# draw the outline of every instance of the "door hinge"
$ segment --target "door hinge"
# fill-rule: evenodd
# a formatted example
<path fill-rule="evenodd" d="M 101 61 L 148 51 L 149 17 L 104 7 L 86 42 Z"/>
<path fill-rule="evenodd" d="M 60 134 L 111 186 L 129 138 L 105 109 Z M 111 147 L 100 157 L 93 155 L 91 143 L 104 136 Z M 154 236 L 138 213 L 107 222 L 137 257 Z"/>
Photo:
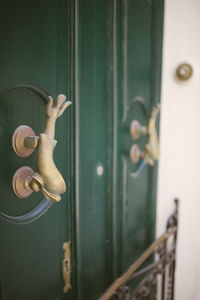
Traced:
<path fill-rule="evenodd" d="M 67 242 L 66 241 L 63 245 L 64 254 L 63 265 L 63 278 L 65 282 L 64 291 L 64 293 L 67 293 L 69 289 L 71 289 L 72 288 L 71 283 L 71 251 L 70 247 L 71 241 Z"/>

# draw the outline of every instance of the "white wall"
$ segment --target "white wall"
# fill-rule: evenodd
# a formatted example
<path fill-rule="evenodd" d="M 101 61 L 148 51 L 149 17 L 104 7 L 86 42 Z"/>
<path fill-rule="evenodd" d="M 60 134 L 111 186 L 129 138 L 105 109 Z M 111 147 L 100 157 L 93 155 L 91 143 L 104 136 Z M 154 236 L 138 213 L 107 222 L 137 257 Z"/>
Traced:
<path fill-rule="evenodd" d="M 196 300 L 200 299 L 200 0 L 165 0 L 164 42 L 163 55 L 162 96 L 160 138 L 160 147 L 161 153 L 159 166 L 158 189 L 157 224 L 157 235 L 159 236 L 164 230 L 167 218 L 174 208 L 173 201 L 174 197 L 180 198 L 180 211 L 177 256 L 176 283 L 176 300 Z M 179 82 L 175 79 L 174 75 L 177 65 L 183 62 L 189 62 L 193 67 L 194 73 L 192 78 L 188 81 L 184 83 Z"/>

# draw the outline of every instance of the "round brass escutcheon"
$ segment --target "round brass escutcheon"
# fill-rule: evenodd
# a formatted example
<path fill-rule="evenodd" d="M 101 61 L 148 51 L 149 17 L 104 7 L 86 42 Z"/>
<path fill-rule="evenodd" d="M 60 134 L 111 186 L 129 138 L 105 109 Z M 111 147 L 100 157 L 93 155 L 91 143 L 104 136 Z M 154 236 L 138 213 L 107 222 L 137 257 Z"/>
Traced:
<path fill-rule="evenodd" d="M 140 136 L 140 135 L 144 135 L 147 134 L 147 130 L 146 126 L 142 126 L 139 122 L 140 121 L 134 120 L 131 123 L 130 129 L 130 133 L 133 140 L 137 140 Z"/>
<path fill-rule="evenodd" d="M 32 194 L 33 191 L 32 190 L 30 187 L 26 187 L 25 185 L 25 181 L 27 178 L 27 177 L 31 176 L 34 172 L 30 167 L 24 166 L 17 170 L 13 176 L 12 183 L 13 190 L 16 196 L 20 198 L 25 198 Z"/>
<path fill-rule="evenodd" d="M 142 155 L 141 151 L 138 145 L 136 144 L 135 144 L 131 147 L 130 152 L 130 158 L 133 163 L 137 163 L 140 159 Z"/>
<path fill-rule="evenodd" d="M 13 134 L 12 139 L 12 146 L 14 151 L 18 156 L 23 157 L 27 157 L 33 153 L 34 149 L 26 147 L 24 141 L 26 136 L 36 136 L 36 135 L 32 128 L 26 125 L 22 125 L 18 127 L 17 127 Z"/>
<path fill-rule="evenodd" d="M 176 70 L 176 76 L 179 80 L 184 81 L 185 81 L 191 78 L 191 77 L 193 73 L 193 69 L 191 65 L 187 63 L 182 63 L 184 64 L 179 65 Z"/>

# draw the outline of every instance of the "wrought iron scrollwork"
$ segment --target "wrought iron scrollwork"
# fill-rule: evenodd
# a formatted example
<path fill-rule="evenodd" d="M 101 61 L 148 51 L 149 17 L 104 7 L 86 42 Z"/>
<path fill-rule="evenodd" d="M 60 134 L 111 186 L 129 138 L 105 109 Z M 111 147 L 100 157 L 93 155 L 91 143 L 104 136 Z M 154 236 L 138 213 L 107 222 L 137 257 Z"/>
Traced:
<path fill-rule="evenodd" d="M 130 295 L 131 291 L 129 287 L 125 285 L 121 285 L 123 286 L 120 286 L 117 290 L 115 294 L 116 299 L 119 300 L 128 300 L 130 299 Z"/>
<path fill-rule="evenodd" d="M 174 277 L 176 254 L 177 226 L 178 228 L 178 200 L 175 198 L 175 203 L 176 207 L 174 213 L 169 218 L 167 222 L 166 231 L 160 238 L 153 243 L 127 271 L 110 286 L 105 293 L 101 296 L 99 300 L 105 300 L 109 299 L 118 300 L 128 300 L 151 299 L 157 299 L 174 300 Z M 155 254 L 155 260 L 152 264 L 137 271 L 151 254 Z M 133 284 L 134 279 L 142 275 L 144 276 L 139 283 L 135 286 Z M 134 286 L 134 288 L 130 287 Z"/>

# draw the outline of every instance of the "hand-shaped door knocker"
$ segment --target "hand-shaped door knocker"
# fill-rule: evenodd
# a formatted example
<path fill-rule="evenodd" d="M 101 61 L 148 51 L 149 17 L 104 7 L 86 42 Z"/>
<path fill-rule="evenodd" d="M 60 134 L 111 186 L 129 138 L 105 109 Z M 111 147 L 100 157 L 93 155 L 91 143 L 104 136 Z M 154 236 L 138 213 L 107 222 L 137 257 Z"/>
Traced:
<path fill-rule="evenodd" d="M 159 156 L 159 144 L 158 137 L 156 129 L 156 122 L 158 114 L 160 110 L 160 106 L 159 104 L 153 108 L 150 119 L 149 118 L 148 126 L 141 126 L 139 122 L 137 120 L 133 120 L 131 124 L 130 130 L 131 136 L 134 140 L 138 139 L 140 135 L 144 134 L 148 134 L 148 139 L 147 143 L 144 148 L 144 152 L 143 150 L 142 152 L 137 144 L 135 144 L 131 147 L 130 154 L 131 161 L 134 163 L 138 162 L 140 158 L 143 158 L 146 164 L 153 166 L 155 160 L 158 160 Z"/>
<path fill-rule="evenodd" d="M 62 176 L 56 166 L 53 159 L 53 154 L 54 148 L 57 142 L 54 140 L 56 120 L 62 115 L 65 110 L 71 103 L 70 101 L 66 101 L 66 97 L 62 94 L 57 97 L 54 107 L 53 104 L 53 98 L 49 96 L 49 101 L 46 108 L 46 127 L 43 133 L 40 134 L 39 137 L 35 135 L 34 131 L 29 127 L 24 125 L 18 127 L 13 134 L 12 143 L 15 153 L 22 157 L 25 157 L 31 154 L 36 147 L 38 149 L 37 160 L 37 172 L 35 172 L 30 168 L 26 166 L 21 168 L 16 171 L 13 177 L 13 190 L 16 195 L 21 198 L 26 198 L 34 191 L 41 191 L 44 195 L 46 199 L 50 199 L 56 202 L 61 200 L 60 194 L 63 194 L 66 190 L 65 182 Z"/>

